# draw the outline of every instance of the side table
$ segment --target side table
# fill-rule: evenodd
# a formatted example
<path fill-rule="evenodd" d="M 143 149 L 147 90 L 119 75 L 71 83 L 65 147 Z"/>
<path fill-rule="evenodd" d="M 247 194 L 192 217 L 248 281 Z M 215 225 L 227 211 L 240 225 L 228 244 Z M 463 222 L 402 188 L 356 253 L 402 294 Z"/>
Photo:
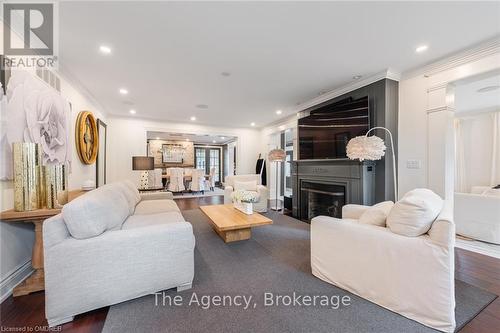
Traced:
<path fill-rule="evenodd" d="M 43 236 L 42 232 L 43 228 L 43 222 L 47 219 L 60 213 L 62 209 L 48 209 L 44 208 L 30 211 L 19 212 L 12 210 L 14 209 L 4 211 L 0 213 L 0 220 L 5 223 L 33 223 L 35 227 L 35 234 L 31 264 L 34 270 L 34 271 L 30 276 L 13 289 L 13 296 L 15 297 L 29 294 L 33 292 L 44 290 L 44 265 L 43 242 Z M 81 190 L 69 191 L 69 201 L 85 193 L 86 191 Z"/>

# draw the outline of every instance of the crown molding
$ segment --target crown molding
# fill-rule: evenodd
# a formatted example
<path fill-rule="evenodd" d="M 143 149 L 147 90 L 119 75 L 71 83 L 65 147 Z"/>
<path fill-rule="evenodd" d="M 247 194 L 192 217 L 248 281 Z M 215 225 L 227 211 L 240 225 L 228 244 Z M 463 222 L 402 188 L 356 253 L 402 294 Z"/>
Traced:
<path fill-rule="evenodd" d="M 97 99 L 85 86 L 81 81 L 77 79 L 75 75 L 72 74 L 70 70 L 59 62 L 57 71 L 55 71 L 60 78 L 70 85 L 79 93 L 84 97 L 90 101 L 94 106 L 98 108 L 100 113 L 106 117 L 110 117 L 110 113 L 106 111 L 102 105 Z"/>
<path fill-rule="evenodd" d="M 362 79 L 346 85 L 340 87 L 332 90 L 310 100 L 306 102 L 300 104 L 294 108 L 296 112 L 300 112 L 317 105 L 337 97 L 373 83 L 383 79 L 389 79 L 397 81 L 401 80 L 400 79 L 400 74 L 396 72 L 389 69 L 386 69 Z"/>
<path fill-rule="evenodd" d="M 390 79 L 398 82 L 401 78 L 401 74 L 390 69 L 381 71 L 362 79 L 339 87 L 329 91 L 321 95 L 299 104 L 294 107 L 289 109 L 293 114 L 262 126 L 262 129 L 283 125 L 291 121 L 295 118 L 297 118 L 296 114 L 317 105 L 337 97 L 355 90 L 373 83 L 383 79 Z"/>
<path fill-rule="evenodd" d="M 421 75 L 428 77 L 447 70 L 472 62 L 473 62 L 496 53 L 500 53 L 500 36 L 495 37 L 487 40 L 461 51 L 433 62 L 424 66 L 407 71 L 402 74 L 401 78 L 406 79 Z"/>

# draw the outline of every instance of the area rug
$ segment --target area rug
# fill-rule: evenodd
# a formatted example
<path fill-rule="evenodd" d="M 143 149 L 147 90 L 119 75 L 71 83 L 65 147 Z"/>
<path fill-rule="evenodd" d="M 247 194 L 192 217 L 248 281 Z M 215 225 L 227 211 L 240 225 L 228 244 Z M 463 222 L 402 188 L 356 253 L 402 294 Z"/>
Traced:
<path fill-rule="evenodd" d="M 253 229 L 251 240 L 226 244 L 215 234 L 203 213 L 199 209 L 183 211 L 184 218 L 192 223 L 196 239 L 195 260 L 195 276 L 192 289 L 178 293 L 172 289 L 156 295 L 152 295 L 111 306 L 102 332 L 301 332 L 434 332 L 436 331 L 320 280 L 311 274 L 310 257 L 309 225 L 273 212 L 266 215 L 273 219 L 274 224 Z M 456 317 L 458 330 L 472 319 L 497 296 L 462 282 L 456 280 Z M 305 295 L 323 299 L 312 306 L 299 302 L 294 304 L 293 297 Z"/>

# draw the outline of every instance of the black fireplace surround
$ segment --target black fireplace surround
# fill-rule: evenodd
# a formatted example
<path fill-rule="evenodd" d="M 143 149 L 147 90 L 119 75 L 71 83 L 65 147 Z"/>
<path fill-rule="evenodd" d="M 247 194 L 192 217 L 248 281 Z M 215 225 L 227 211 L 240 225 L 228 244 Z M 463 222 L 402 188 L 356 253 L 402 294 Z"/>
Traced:
<path fill-rule="evenodd" d="M 370 205 L 387 200 L 394 200 L 393 174 L 390 147 L 386 151 L 389 159 L 386 164 L 386 156 L 378 161 L 355 161 L 344 158 L 334 159 L 301 159 L 300 147 L 298 153 L 298 159 L 292 163 L 292 212 L 293 216 L 303 221 L 309 222 L 313 217 L 323 215 L 342 218 L 342 206 L 346 204 L 359 204 Z M 397 153 L 398 82 L 388 79 L 384 79 L 342 95 L 306 110 L 305 114 L 320 108 L 328 109 L 328 106 L 349 98 L 356 100 L 368 95 L 370 114 L 370 127 L 380 126 L 388 128 L 393 134 L 395 149 Z M 385 132 L 376 132 L 375 134 L 388 142 Z"/>
<path fill-rule="evenodd" d="M 342 206 L 349 203 L 353 203 L 369 205 L 374 203 L 375 164 L 371 162 L 361 163 L 349 160 L 335 161 L 323 160 L 325 161 L 298 161 L 293 163 L 292 170 L 292 178 L 294 182 L 294 193 L 298 194 L 293 196 L 293 215 L 299 218 L 303 221 L 308 222 L 315 216 L 323 215 L 341 218 Z"/>

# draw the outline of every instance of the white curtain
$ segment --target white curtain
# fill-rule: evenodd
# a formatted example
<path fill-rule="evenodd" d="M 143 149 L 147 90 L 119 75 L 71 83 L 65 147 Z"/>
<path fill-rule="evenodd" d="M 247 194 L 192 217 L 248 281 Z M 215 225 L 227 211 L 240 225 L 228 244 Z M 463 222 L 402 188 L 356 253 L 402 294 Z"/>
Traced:
<path fill-rule="evenodd" d="M 470 116 L 470 115 L 455 119 L 455 154 L 456 158 L 455 169 L 455 192 L 469 192 L 472 186 L 494 186 L 500 184 L 500 111 L 496 111 Z"/>

